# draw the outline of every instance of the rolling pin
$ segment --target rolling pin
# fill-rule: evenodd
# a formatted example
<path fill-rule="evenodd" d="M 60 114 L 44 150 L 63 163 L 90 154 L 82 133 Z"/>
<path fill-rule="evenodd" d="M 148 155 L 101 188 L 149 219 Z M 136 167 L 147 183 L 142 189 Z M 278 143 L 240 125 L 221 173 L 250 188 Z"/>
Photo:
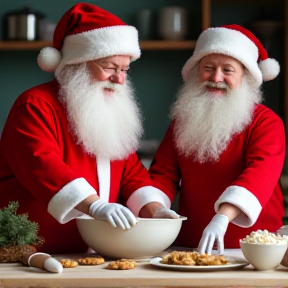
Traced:
<path fill-rule="evenodd" d="M 51 257 L 51 255 L 45 253 L 39 252 L 33 253 L 29 252 L 24 254 L 22 258 L 22 263 L 27 266 L 39 268 L 53 273 L 62 273 L 63 269 L 63 267 L 61 263 L 55 259 Z"/>

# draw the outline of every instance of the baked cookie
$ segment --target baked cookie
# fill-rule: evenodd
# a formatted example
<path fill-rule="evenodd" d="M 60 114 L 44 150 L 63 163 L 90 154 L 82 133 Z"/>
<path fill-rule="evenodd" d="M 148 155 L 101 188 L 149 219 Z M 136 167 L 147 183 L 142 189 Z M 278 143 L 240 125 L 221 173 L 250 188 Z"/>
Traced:
<path fill-rule="evenodd" d="M 219 265 L 224 265 L 228 263 L 224 256 L 218 255 L 213 255 L 215 254 L 209 255 L 205 254 L 201 254 L 197 257 L 196 261 L 196 265 L 202 266 Z"/>
<path fill-rule="evenodd" d="M 57 260 L 62 264 L 63 268 L 76 268 L 74 267 L 78 266 L 78 262 L 71 259 L 59 259 L 61 260 Z"/>
<path fill-rule="evenodd" d="M 173 251 L 168 255 L 161 260 L 160 262 L 164 264 L 177 265 L 199 266 L 221 265 L 224 265 L 228 263 L 224 256 L 217 255 L 213 255 L 201 254 L 195 251 L 191 252 L 181 251 Z"/>
<path fill-rule="evenodd" d="M 177 265 L 196 265 L 196 260 L 199 253 L 195 252 L 179 251 L 174 251 L 172 252 L 161 260 L 160 262 L 164 264 Z"/>
<path fill-rule="evenodd" d="M 134 260 L 130 259 L 121 259 L 114 262 L 109 263 L 109 265 L 105 268 L 112 270 L 125 270 L 134 269 L 136 266 L 136 262 Z"/>
<path fill-rule="evenodd" d="M 103 257 L 99 255 L 96 256 L 92 257 L 90 257 L 82 258 L 78 259 L 78 263 L 82 265 L 96 265 L 103 264 L 105 261 Z"/>

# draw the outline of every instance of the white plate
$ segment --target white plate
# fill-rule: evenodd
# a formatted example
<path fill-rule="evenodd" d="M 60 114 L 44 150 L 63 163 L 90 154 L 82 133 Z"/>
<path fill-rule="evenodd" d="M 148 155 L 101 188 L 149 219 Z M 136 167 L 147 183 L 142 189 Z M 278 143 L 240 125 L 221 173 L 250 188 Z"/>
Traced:
<path fill-rule="evenodd" d="M 175 270 L 198 271 L 207 271 L 205 272 L 212 271 L 227 270 L 238 269 L 242 268 L 248 265 L 249 265 L 249 263 L 243 259 L 241 258 L 229 256 L 225 257 L 228 261 L 228 263 L 224 265 L 220 265 L 200 266 L 194 266 L 176 265 L 164 264 L 160 262 L 163 258 L 159 257 L 154 258 L 150 260 L 150 264 L 151 264 L 158 267 Z"/>

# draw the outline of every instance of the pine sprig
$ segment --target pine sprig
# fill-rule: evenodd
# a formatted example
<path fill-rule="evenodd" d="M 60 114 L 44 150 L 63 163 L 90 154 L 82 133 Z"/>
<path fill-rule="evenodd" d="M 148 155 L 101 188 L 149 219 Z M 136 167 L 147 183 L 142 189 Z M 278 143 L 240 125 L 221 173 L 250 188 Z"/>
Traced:
<path fill-rule="evenodd" d="M 17 210 L 19 206 L 18 201 L 14 202 L 10 202 L 6 208 L 0 209 L 0 247 L 4 246 L 25 245 L 37 245 L 43 242 L 42 238 L 38 236 L 39 225 L 35 222 L 28 220 L 28 214 L 24 214 L 18 215 Z"/>

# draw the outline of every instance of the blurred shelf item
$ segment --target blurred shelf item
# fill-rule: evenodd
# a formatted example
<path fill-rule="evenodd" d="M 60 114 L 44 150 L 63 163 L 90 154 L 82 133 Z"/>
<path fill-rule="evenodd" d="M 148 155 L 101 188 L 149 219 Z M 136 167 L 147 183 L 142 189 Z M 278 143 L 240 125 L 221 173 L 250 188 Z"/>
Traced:
<path fill-rule="evenodd" d="M 288 175 L 282 174 L 281 177 L 281 184 L 283 188 L 283 189 L 287 189 L 288 187 Z"/>
<path fill-rule="evenodd" d="M 194 40 L 177 41 L 157 40 L 142 40 L 144 41 L 140 41 L 140 46 L 142 50 L 177 50 L 194 49 L 195 47 L 196 41 Z M 44 47 L 51 46 L 52 46 L 52 42 L 46 41 L 0 41 L 0 50 L 38 50 Z"/>

